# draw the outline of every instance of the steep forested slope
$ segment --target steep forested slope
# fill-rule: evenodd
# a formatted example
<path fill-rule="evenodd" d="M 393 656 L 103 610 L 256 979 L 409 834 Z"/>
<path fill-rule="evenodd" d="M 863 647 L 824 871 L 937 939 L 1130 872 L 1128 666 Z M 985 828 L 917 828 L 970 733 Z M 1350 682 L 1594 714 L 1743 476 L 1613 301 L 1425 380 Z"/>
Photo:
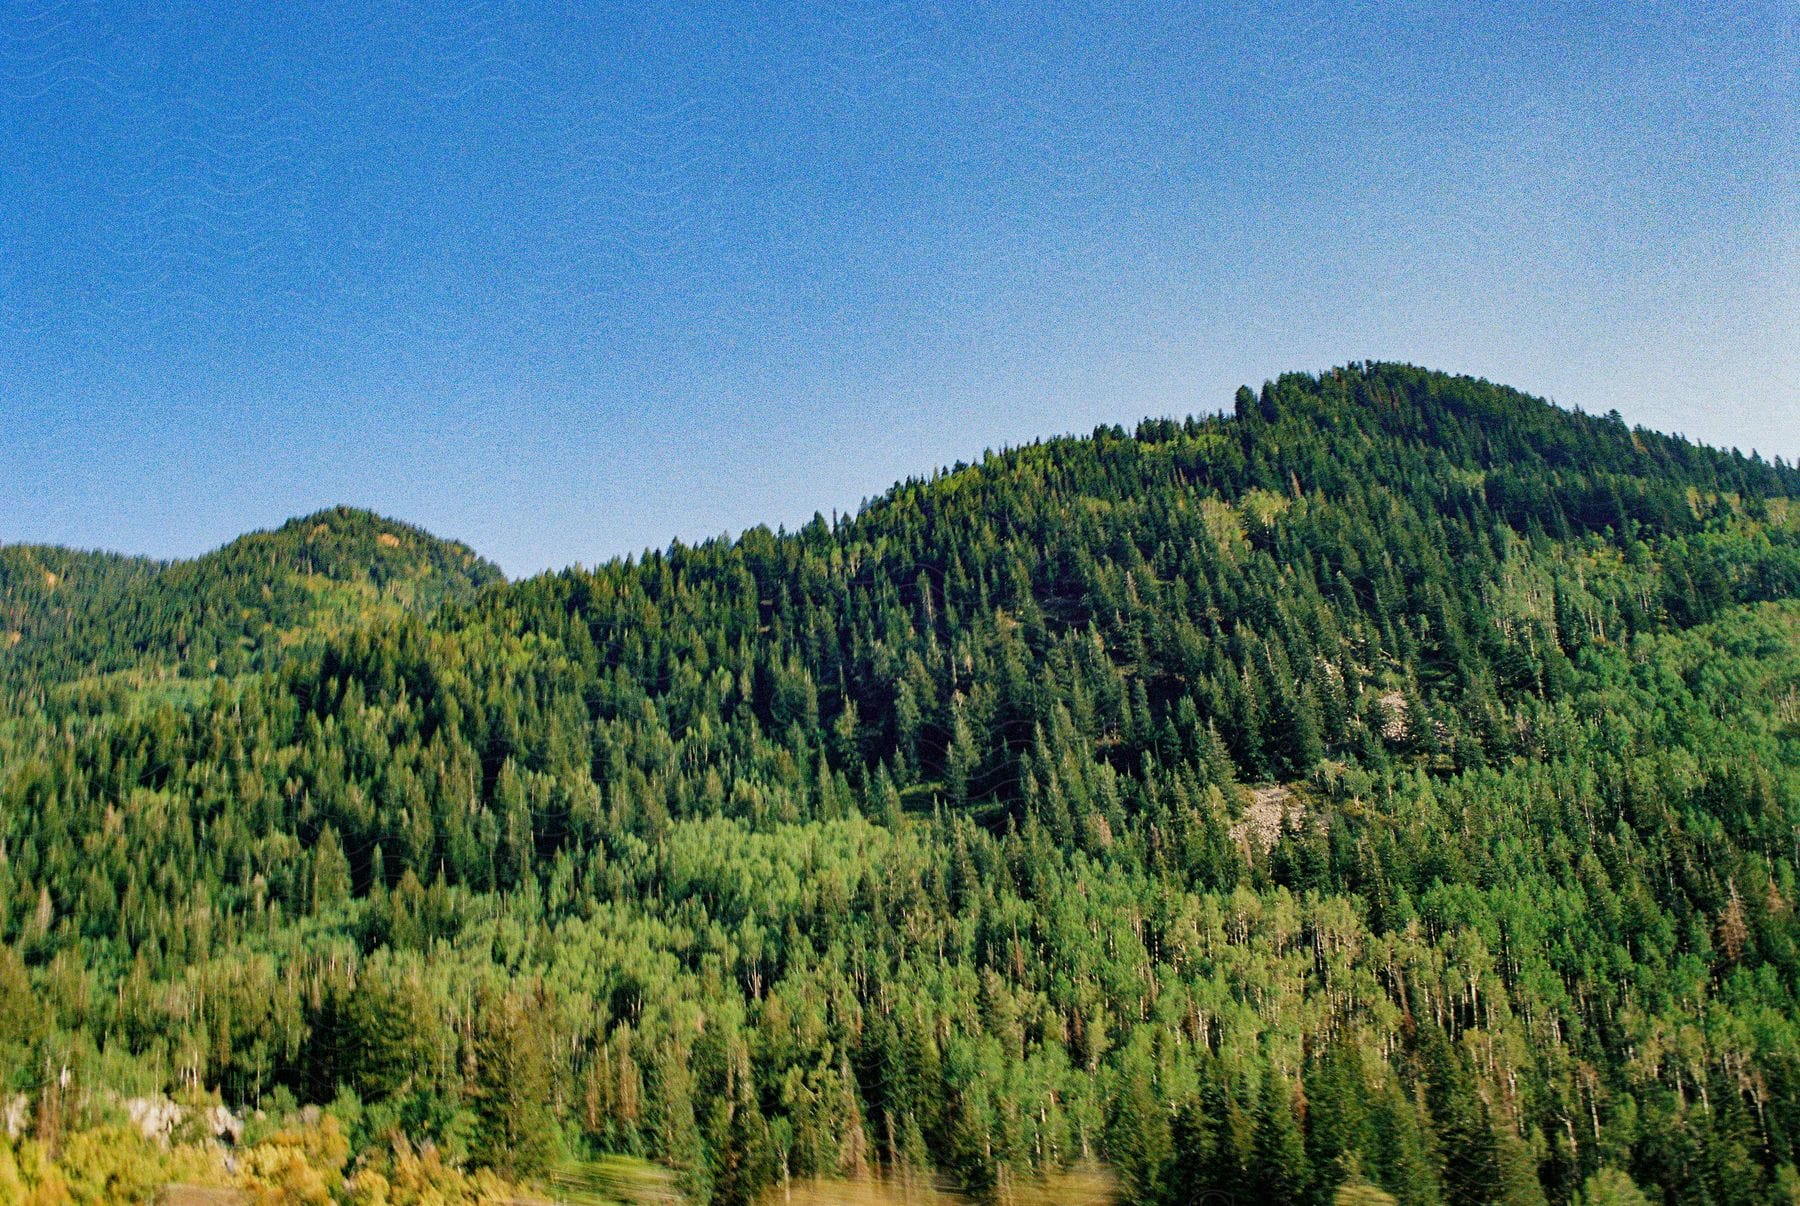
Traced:
<path fill-rule="evenodd" d="M 971 1194 L 1001 1197 L 1056 1169 L 1104 1161 L 1132 1200 L 1190 1202 L 1209 1192 L 1311 1202 L 1374 1186 L 1405 1202 L 1564 1201 L 1639 1186 L 1677 1201 L 1764 1201 L 1800 1188 L 1800 955 L 1793 909 L 1800 852 L 1800 514 L 1795 470 L 1562 410 L 1485 382 L 1370 364 L 1239 391 L 1234 414 L 1042 442 L 899 486 L 852 516 L 503 585 L 467 553 L 408 530 L 317 548 L 318 516 L 231 547 L 217 567 L 110 564 L 101 598 L 14 666 L 0 752 L 0 1060 L 49 1135 L 106 1120 L 116 1093 L 216 1092 L 232 1107 L 327 1103 L 370 1171 L 418 1144 L 526 1179 L 610 1152 L 666 1163 L 693 1198 L 742 1202 L 794 1177 L 940 1174 Z M 315 578 L 360 584 L 395 606 L 304 606 Z M 150 660 L 175 668 L 182 688 L 104 673 Z M 6 572 L 19 615 L 44 614 Z"/>

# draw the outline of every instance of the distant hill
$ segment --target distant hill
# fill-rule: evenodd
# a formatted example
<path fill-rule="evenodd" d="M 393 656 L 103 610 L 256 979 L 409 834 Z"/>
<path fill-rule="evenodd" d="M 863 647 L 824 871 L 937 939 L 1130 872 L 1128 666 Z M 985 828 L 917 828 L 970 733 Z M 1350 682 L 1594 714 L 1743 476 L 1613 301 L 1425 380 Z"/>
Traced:
<path fill-rule="evenodd" d="M 194 560 L 167 562 L 30 545 L 0 546 L 0 675 L 54 680 L 83 674 L 149 667 L 225 675 L 265 663 L 281 649 L 386 608 L 428 614 L 447 602 L 470 602 L 481 586 L 504 581 L 499 570 L 463 545 L 363 510 L 339 506 L 289 521 L 276 530 L 248 534 Z"/>
<path fill-rule="evenodd" d="M 358 511 L 324 511 L 178 565 L 42 549 L 0 549 L 10 648 L 0 659 L 0 1073 L 33 1138 L 0 1142 L 0 1196 L 45 1168 L 109 1188 L 130 1176 L 342 1188 L 352 1200 L 501 1198 L 494 1175 L 583 1194 L 730 1203 L 958 1194 L 977 1201 L 1550 1203 L 1794 1201 L 1800 1181 L 1800 475 L 1793 467 L 1558 408 L 1507 387 L 1397 364 L 1358 364 L 1239 390 L 1226 413 L 1046 439 L 901 483 L 854 514 L 509 582 L 466 548 Z M 248 1119 L 240 1151 L 160 1149 L 114 1127 L 123 1097 L 161 1093 Z"/>

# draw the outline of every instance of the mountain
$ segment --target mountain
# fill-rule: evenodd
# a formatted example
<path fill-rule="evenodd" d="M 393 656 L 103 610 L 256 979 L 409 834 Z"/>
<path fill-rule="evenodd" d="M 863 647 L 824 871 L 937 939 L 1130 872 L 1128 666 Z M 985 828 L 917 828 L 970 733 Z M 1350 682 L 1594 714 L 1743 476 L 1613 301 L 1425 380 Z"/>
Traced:
<path fill-rule="evenodd" d="M 235 1167 L 251 1182 L 297 1162 L 350 1197 L 431 1181 L 449 1199 L 507 1180 L 616 1197 L 678 1189 L 697 1202 L 939 1186 L 981 1200 L 1206 1200 L 1468 1202 L 1771 1201 L 1800 1188 L 1800 884 L 1800 471 L 1553 406 L 1502 386 L 1395 364 L 1360 364 L 1238 391 L 1229 413 L 1041 441 L 900 484 L 853 515 L 508 583 L 465 550 L 351 511 L 306 518 L 181 567 L 92 561 L 95 588 L 45 610 L 52 551 L 8 550 L 8 607 L 46 627 L 15 644 L 0 743 L 0 1058 L 37 1126 L 16 1167 L 102 1130 L 123 1095 L 161 1091 L 249 1115 Z M 219 1170 L 215 1152 L 119 1139 L 80 1158 Z"/>
<path fill-rule="evenodd" d="M 0 546 L 0 677 L 23 683 L 137 668 L 184 674 L 233 673 L 269 662 L 283 647 L 344 623 L 360 622 L 371 609 L 402 609 L 427 614 L 447 602 L 468 602 L 483 585 L 503 581 L 498 569 L 459 543 L 438 539 L 415 527 L 341 505 L 290 521 L 273 531 L 252 533 L 191 561 L 164 562 L 30 545 Z"/>

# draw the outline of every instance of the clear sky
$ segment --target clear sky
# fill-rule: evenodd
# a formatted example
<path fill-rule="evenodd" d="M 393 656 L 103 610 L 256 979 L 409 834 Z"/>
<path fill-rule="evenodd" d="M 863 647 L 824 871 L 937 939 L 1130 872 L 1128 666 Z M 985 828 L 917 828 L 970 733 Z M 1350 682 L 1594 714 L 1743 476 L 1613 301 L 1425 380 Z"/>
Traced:
<path fill-rule="evenodd" d="M 0 537 L 184 556 L 335 501 L 367 506 L 467 541 L 515 574 L 854 507 L 898 478 L 1036 436 L 1222 407 L 1238 384 L 1367 357 L 1480 374 L 1585 409 L 1793 459 L 1800 437 L 1800 5 L 1769 4 L 1121 5 L 596 8 L 550 3 L 373 6 L 0 3 Z"/>

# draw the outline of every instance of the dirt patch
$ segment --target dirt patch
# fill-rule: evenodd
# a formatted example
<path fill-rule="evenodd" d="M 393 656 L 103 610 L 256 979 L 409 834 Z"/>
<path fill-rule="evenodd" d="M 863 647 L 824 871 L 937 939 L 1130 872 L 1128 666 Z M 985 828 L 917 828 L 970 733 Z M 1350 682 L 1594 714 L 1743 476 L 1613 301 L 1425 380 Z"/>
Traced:
<path fill-rule="evenodd" d="M 1265 857 L 1291 824 L 1297 825 L 1305 820 L 1306 810 L 1290 789 L 1279 784 L 1250 789 L 1251 798 L 1242 818 L 1230 829 L 1230 835 L 1248 860 L 1256 853 Z"/>
<path fill-rule="evenodd" d="M 401 542 L 399 538 L 391 533 L 384 532 L 377 535 L 377 544 L 383 547 L 391 548 L 395 548 L 399 547 Z"/>
<path fill-rule="evenodd" d="M 1410 733 L 1410 717 L 1407 699 L 1399 692 L 1390 692 L 1379 697 L 1378 702 L 1383 709 L 1385 718 L 1382 729 L 1382 736 L 1389 741 L 1405 741 Z"/>

